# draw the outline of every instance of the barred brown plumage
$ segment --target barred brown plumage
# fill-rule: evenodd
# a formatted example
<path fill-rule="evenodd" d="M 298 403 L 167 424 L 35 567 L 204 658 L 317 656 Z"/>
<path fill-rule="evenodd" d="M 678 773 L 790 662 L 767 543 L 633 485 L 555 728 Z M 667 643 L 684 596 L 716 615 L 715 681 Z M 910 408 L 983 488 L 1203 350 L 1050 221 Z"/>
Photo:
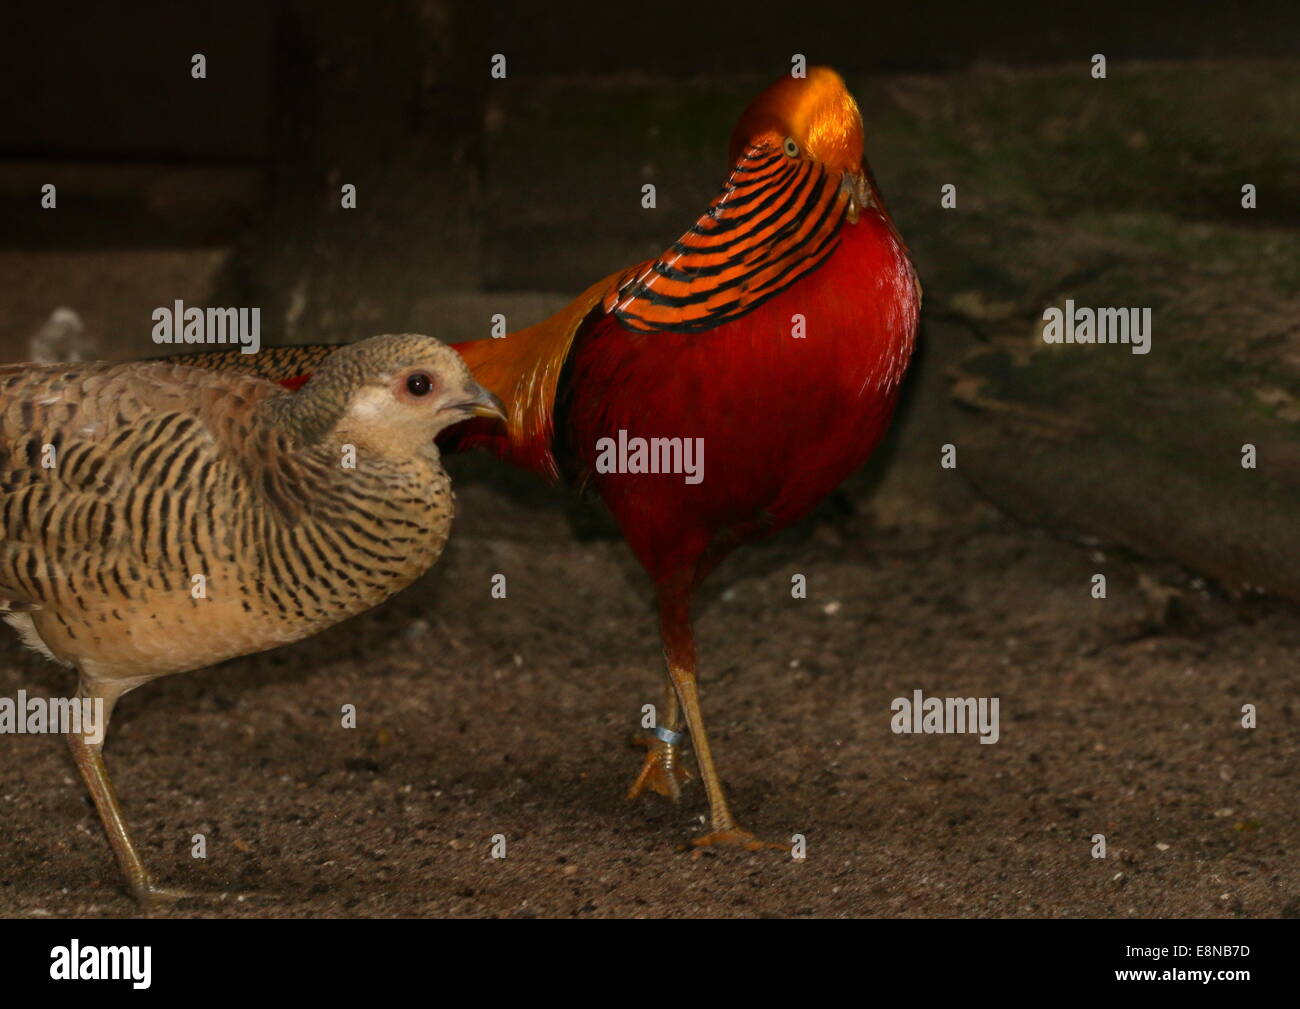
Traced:
<path fill-rule="evenodd" d="M 171 363 L 0 366 L 0 610 L 31 647 L 78 670 L 80 697 L 102 701 L 105 723 L 121 694 L 151 680 L 301 639 L 384 601 L 423 573 L 441 554 L 452 520 L 452 493 L 433 439 L 439 431 L 471 414 L 502 417 L 500 402 L 475 382 L 457 353 L 429 337 L 380 336 L 337 350 L 298 394 L 261 379 Z M 103 743 L 69 731 L 69 743 L 132 891 L 144 902 L 176 895 L 154 887 L 129 837 L 100 752 Z"/>
<path fill-rule="evenodd" d="M 294 379 L 305 381 L 326 357 L 347 344 L 318 344 L 314 345 L 287 345 L 261 348 L 257 353 L 246 354 L 239 350 L 206 350 L 165 357 L 158 360 L 216 370 L 252 375 L 291 385 Z"/>

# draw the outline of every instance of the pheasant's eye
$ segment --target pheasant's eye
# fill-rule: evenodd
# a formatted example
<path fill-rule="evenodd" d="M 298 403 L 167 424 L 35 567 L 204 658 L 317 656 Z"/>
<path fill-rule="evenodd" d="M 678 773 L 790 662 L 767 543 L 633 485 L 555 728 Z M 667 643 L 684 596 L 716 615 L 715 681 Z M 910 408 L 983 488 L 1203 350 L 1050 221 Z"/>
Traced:
<path fill-rule="evenodd" d="M 407 389 L 414 396 L 421 397 L 427 395 L 430 391 L 432 386 L 432 382 L 428 374 L 422 373 L 414 373 L 407 378 Z"/>
<path fill-rule="evenodd" d="M 789 157 L 793 158 L 798 157 L 800 153 L 798 145 L 793 138 L 788 137 L 784 139 L 783 149 L 785 154 Z"/>

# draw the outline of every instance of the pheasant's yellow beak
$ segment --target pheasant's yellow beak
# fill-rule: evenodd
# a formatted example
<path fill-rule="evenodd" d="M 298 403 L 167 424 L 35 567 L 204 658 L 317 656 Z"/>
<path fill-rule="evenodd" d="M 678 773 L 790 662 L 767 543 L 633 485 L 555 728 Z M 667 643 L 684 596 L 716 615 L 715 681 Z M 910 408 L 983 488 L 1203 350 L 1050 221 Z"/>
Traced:
<path fill-rule="evenodd" d="M 459 409 L 471 416 L 488 417 L 503 421 L 507 420 L 506 408 L 501 400 L 493 393 L 477 383 L 472 383 L 467 391 L 470 395 L 468 399 L 453 405 L 453 409 Z"/>

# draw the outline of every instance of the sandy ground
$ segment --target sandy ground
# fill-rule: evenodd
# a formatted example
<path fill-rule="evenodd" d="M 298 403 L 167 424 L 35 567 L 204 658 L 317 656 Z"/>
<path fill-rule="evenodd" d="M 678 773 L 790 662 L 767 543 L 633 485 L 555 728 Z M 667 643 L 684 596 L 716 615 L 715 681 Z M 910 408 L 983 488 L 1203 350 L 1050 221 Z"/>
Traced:
<path fill-rule="evenodd" d="M 661 660 L 644 577 L 595 512 L 554 493 L 484 479 L 484 466 L 456 459 L 462 518 L 442 564 L 390 604 L 304 644 L 146 686 L 121 704 L 106 752 L 138 841 L 160 882 L 228 896 L 179 906 L 168 914 L 235 916 L 1300 916 L 1295 657 L 1300 619 L 1277 603 L 1223 601 L 1177 574 L 991 520 L 962 532 L 877 528 L 845 497 L 778 539 L 737 554 L 711 581 L 698 619 L 707 718 L 738 816 L 775 841 L 805 834 L 808 855 L 683 850 L 707 809 L 697 781 L 677 808 L 656 796 L 628 804 L 622 796 L 640 762 L 627 742 L 643 703 L 659 701 Z M 58 738 L 0 735 L 0 915 L 131 916 L 97 820 Z M 917 688 L 938 696 L 998 696 L 1002 738 L 984 746 L 973 736 L 893 735 L 890 702 Z M 0 694 L 71 689 L 65 675 L 6 636 L 0 656 Z M 1108 573 L 1108 599 L 1090 599 L 1090 576 Z M 790 598 L 791 574 L 808 576 L 808 599 Z M 492 574 L 507 574 L 508 598 L 489 598 Z M 1244 703 L 1258 706 L 1258 729 L 1239 727 Z M 340 728 L 342 705 L 357 705 L 359 728 Z M 190 857 L 193 834 L 207 835 L 208 859 Z M 1109 857 L 1093 859 L 1091 837 L 1105 834 Z M 505 835 L 506 858 L 491 858 L 492 835 Z"/>

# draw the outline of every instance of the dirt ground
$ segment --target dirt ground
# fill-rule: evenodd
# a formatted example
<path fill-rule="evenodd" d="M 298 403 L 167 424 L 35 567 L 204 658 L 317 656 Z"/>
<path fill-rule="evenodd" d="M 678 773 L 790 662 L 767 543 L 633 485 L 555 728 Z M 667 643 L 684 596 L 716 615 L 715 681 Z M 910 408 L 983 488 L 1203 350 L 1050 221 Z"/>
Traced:
<path fill-rule="evenodd" d="M 165 912 L 185 916 L 1300 916 L 1295 658 L 1300 618 L 1279 603 L 1226 601 L 1170 570 L 1048 538 L 993 516 L 962 531 L 878 527 L 845 496 L 782 537 L 738 554 L 712 579 L 698 619 L 706 712 L 723 774 L 741 821 L 771 840 L 805 834 L 808 855 L 683 850 L 707 808 L 697 781 L 676 808 L 659 798 L 623 801 L 640 756 L 627 745 L 643 704 L 659 702 L 661 659 L 644 576 L 595 511 L 524 483 L 503 485 L 481 461 L 454 460 L 462 516 L 442 564 L 390 604 L 300 645 L 148 685 L 121 703 L 106 751 L 137 839 L 160 882 L 228 895 Z M 0 915 L 17 916 L 132 916 L 98 822 L 59 739 L 0 734 Z M 919 688 L 932 695 L 1000 697 L 1002 738 L 993 746 L 968 736 L 893 735 L 890 702 Z M 70 690 L 65 674 L 4 635 L 0 692 Z M 1090 598 L 1093 572 L 1108 573 L 1108 599 Z M 808 599 L 791 599 L 792 574 L 808 576 Z M 494 573 L 507 575 L 507 599 L 489 598 Z M 1258 729 L 1239 727 L 1245 703 L 1258 706 Z M 357 705 L 359 727 L 340 728 L 342 705 Z M 207 835 L 208 859 L 190 857 L 193 834 Z M 1109 857 L 1093 859 L 1091 837 L 1105 834 Z M 506 838 L 506 858 L 490 857 L 496 834 Z"/>

